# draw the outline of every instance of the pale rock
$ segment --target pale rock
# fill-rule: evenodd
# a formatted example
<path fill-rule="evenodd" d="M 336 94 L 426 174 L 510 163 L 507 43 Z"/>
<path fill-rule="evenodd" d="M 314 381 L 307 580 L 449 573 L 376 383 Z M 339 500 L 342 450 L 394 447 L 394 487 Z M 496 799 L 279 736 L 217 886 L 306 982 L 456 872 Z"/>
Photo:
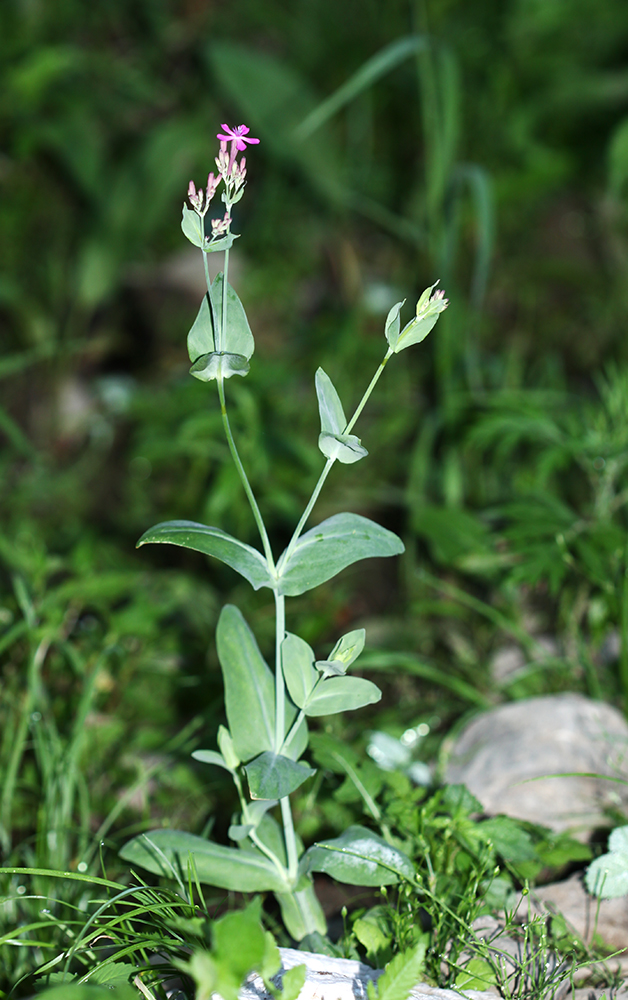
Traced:
<path fill-rule="evenodd" d="M 383 971 L 373 969 L 357 961 L 331 957 L 291 949 L 281 948 L 282 971 L 305 963 L 307 973 L 305 985 L 300 994 L 299 1000 L 367 1000 L 367 985 L 369 981 L 376 982 Z M 460 1000 L 463 996 L 472 1000 L 495 1000 L 495 993 L 472 990 L 462 993 L 449 989 L 441 989 L 419 982 L 410 995 L 413 1000 Z M 252 975 L 240 993 L 240 1000 L 273 1000 L 259 976 Z"/>
<path fill-rule="evenodd" d="M 501 705 L 473 719 L 458 736 L 451 750 L 445 773 L 446 783 L 463 783 L 479 800 L 487 814 L 504 814 L 552 828 L 556 832 L 569 831 L 585 842 L 595 828 L 609 824 L 604 812 L 605 807 L 628 808 L 628 725 L 617 709 L 577 694 L 565 693 Z M 622 782 L 604 780 L 605 776 L 616 779 L 621 778 Z"/>

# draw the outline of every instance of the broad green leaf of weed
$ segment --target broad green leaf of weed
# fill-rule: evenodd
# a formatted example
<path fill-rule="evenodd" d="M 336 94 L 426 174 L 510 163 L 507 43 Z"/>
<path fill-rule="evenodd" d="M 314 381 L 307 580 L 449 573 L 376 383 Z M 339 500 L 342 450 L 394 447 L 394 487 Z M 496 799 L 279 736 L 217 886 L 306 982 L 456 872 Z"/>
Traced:
<path fill-rule="evenodd" d="M 608 841 L 609 852 L 594 860 L 588 868 L 585 877 L 586 885 L 590 893 L 604 899 L 620 897 L 628 894 L 628 826 L 622 826 L 612 831 Z"/>
<path fill-rule="evenodd" d="M 283 976 L 282 981 L 282 990 L 280 996 L 281 1000 L 297 1000 L 304 986 L 307 973 L 306 965 L 299 965 L 286 971 Z"/>
<path fill-rule="evenodd" d="M 105 1000 L 110 997 L 114 1000 L 137 1000 L 138 992 L 126 984 L 122 984 L 111 986 L 90 985 L 67 982 L 63 985 L 58 986 L 37 995 L 39 1000 Z M 200 994 L 197 1000 L 205 1000 Z"/>
<path fill-rule="evenodd" d="M 117 961 L 100 965 L 90 974 L 89 979 L 90 984 L 94 984 L 105 985 L 109 988 L 122 984 L 127 984 L 135 970 L 131 963 L 122 961 Z"/>
<path fill-rule="evenodd" d="M 372 982 L 368 983 L 367 988 L 369 1000 L 407 1000 L 411 991 L 418 983 L 423 969 L 427 944 L 424 938 L 415 947 L 395 956 L 387 965 L 383 974 L 377 982 L 377 986 Z"/>
<path fill-rule="evenodd" d="M 489 963 L 483 959 L 479 958 L 472 958 L 458 975 L 455 981 L 455 987 L 459 990 L 487 990 L 491 985 L 495 985 L 496 981 L 495 974 Z"/>
<path fill-rule="evenodd" d="M 386 907 L 382 906 L 377 906 L 372 908 L 354 922 L 353 931 L 359 942 L 365 947 L 368 959 L 380 954 L 390 947 L 392 939 L 392 930 Z"/>

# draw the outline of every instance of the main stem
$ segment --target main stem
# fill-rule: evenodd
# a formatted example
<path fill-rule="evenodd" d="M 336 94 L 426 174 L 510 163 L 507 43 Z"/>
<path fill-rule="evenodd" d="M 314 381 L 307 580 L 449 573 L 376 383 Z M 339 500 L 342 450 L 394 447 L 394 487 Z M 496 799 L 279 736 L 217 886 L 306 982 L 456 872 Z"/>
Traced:
<path fill-rule="evenodd" d="M 230 452 L 237 470 L 254 517 L 260 536 L 266 559 L 271 573 L 276 569 L 267 531 L 258 505 L 239 454 L 231 428 L 227 411 L 223 376 L 219 375 L 217 379 L 217 386 L 221 409 L 222 422 Z M 229 249 L 225 253 L 221 310 L 221 324 L 216 323 L 215 349 L 218 353 L 222 352 L 226 329 L 228 276 L 229 266 Z M 204 265 L 208 294 L 211 300 L 211 284 L 208 265 L 207 253 L 203 252 Z"/>
<path fill-rule="evenodd" d="M 282 662 L 282 644 L 285 634 L 285 596 L 275 591 L 276 626 L 275 649 L 275 752 L 280 755 L 283 749 L 286 735 L 285 704 L 285 683 Z M 296 881 L 298 870 L 298 852 L 289 796 L 285 796 L 280 801 L 288 866 L 289 877 Z"/>

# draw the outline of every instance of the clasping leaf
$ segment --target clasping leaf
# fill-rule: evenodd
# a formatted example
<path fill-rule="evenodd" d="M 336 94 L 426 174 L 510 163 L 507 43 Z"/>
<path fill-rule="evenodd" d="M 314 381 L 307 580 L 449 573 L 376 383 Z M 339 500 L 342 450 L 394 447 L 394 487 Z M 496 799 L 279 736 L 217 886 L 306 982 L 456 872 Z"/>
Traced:
<path fill-rule="evenodd" d="M 315 381 L 321 424 L 321 432 L 318 443 L 321 451 L 325 457 L 336 459 L 343 464 L 353 464 L 368 454 L 357 436 L 345 433 L 347 422 L 339 396 L 329 377 L 320 367 L 316 372 Z"/>
<path fill-rule="evenodd" d="M 316 773 L 315 769 L 300 764 L 287 757 L 271 752 L 264 752 L 245 766 L 251 797 L 255 799 L 272 799 L 277 800 L 285 797 L 293 792 L 310 777 Z"/>
<path fill-rule="evenodd" d="M 192 363 L 191 374 L 203 381 L 209 381 L 220 376 L 228 378 L 235 374 L 244 375 L 249 371 L 249 361 L 254 351 L 254 339 L 241 301 L 231 286 L 227 285 L 227 321 L 224 336 L 222 329 L 222 293 L 224 276 L 220 272 L 214 280 L 209 293 L 204 296 L 196 318 L 188 335 L 188 353 Z"/>
<path fill-rule="evenodd" d="M 315 668 L 327 677 L 344 675 L 348 668 L 357 658 L 363 650 L 365 641 L 365 629 L 359 629 L 348 633 L 339 640 L 326 660 L 316 661 Z"/>

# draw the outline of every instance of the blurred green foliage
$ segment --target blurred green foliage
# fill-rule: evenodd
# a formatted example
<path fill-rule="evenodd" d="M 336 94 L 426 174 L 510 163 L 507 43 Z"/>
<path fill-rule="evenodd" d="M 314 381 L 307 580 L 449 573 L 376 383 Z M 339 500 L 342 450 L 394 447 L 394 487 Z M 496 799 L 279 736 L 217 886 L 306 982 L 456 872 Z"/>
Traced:
<path fill-rule="evenodd" d="M 206 740 L 221 721 L 221 691 L 212 638 L 217 612 L 228 599 L 242 607 L 266 649 L 273 615 L 263 594 L 252 598 L 228 570 L 177 549 L 134 552 L 135 539 L 151 524 L 171 517 L 207 521 L 254 542 L 254 527 L 225 452 L 215 400 L 186 374 L 185 337 L 203 291 L 177 226 L 186 185 L 212 168 L 217 125 L 244 120 L 263 141 L 249 156 L 249 188 L 238 210 L 234 279 L 259 344 L 247 384 L 230 386 L 234 430 L 278 548 L 291 529 L 320 467 L 313 374 L 321 364 L 350 408 L 381 356 L 383 320 L 391 303 L 440 279 L 452 301 L 428 350 L 389 369 L 358 429 L 383 490 L 365 468 L 334 474 L 320 517 L 350 506 L 403 533 L 409 550 L 402 565 L 371 577 L 357 570 L 295 603 L 293 630 L 328 649 L 341 629 L 366 624 L 371 649 L 367 661 L 386 691 L 376 726 L 393 732 L 430 719 L 425 757 L 437 752 L 440 736 L 460 713 L 498 698 L 575 688 L 622 703 L 628 696 L 628 599 L 625 543 L 628 220 L 628 9 L 623 0 L 389 1 L 383 18 L 377 1 L 281 0 L 113 0 L 88 6 L 76 0 L 4 0 L 0 10 L 0 441 L 0 593 L 2 848 L 5 861 L 74 866 L 117 830 L 179 815 L 182 826 L 226 825 L 220 781 L 188 762 L 197 732 Z M 332 799 L 317 812 L 304 804 L 301 820 L 309 838 L 335 825 Z M 523 659 L 518 673 L 501 680 L 490 665 L 504 644 L 515 644 Z"/>

